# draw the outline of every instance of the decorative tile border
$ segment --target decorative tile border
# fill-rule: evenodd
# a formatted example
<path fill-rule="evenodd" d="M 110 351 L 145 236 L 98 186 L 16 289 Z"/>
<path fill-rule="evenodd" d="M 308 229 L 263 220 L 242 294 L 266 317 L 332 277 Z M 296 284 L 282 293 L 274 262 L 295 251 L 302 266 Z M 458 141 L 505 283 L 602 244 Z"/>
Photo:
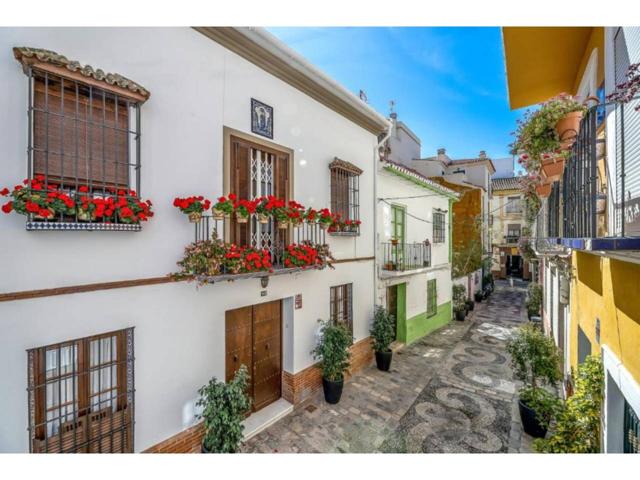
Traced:
<path fill-rule="evenodd" d="M 142 228 L 140 224 L 101 223 L 81 222 L 44 222 L 26 221 L 26 231 L 141 231 Z"/>

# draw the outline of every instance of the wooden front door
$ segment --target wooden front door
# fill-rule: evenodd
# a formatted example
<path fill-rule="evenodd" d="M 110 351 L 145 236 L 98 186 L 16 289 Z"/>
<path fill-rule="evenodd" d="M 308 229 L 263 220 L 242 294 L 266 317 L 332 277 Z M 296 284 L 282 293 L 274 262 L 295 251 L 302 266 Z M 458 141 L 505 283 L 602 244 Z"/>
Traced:
<path fill-rule="evenodd" d="M 258 411 L 281 397 L 281 388 L 282 359 L 281 350 L 281 304 L 279 300 L 262 304 L 240 308 L 226 312 L 226 381 L 230 381 L 242 364 L 246 365 L 250 374 L 249 393 L 252 400 L 252 411 Z"/>

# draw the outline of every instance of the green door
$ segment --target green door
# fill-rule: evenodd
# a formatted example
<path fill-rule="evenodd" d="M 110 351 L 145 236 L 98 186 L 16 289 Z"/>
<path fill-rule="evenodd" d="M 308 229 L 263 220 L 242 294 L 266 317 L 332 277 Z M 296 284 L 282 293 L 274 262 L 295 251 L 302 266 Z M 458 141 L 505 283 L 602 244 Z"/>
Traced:
<path fill-rule="evenodd" d="M 397 245 L 392 246 L 393 261 L 398 267 L 402 265 L 404 257 L 405 234 L 406 216 L 406 211 L 404 207 L 392 205 L 391 210 L 391 231 L 392 239 L 398 239 Z"/>

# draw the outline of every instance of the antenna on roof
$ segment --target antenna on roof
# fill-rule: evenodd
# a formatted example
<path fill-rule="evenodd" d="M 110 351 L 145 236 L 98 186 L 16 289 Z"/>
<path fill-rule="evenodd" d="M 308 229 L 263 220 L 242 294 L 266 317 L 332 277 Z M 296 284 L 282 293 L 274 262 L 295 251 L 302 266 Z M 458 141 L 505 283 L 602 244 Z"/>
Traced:
<path fill-rule="evenodd" d="M 359 92 L 359 97 L 363 102 L 368 103 L 368 98 L 365 91 L 362 89 L 360 89 Z"/>
<path fill-rule="evenodd" d="M 396 103 L 395 100 L 390 100 L 389 103 L 390 117 L 394 119 L 397 118 L 397 114 L 395 111 L 395 107 Z"/>

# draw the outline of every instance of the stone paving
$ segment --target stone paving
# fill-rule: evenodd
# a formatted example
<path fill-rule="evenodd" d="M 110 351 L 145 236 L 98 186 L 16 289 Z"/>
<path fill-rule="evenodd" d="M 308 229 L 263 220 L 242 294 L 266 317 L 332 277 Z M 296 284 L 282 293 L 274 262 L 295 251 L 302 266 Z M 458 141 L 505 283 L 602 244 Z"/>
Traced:
<path fill-rule="evenodd" d="M 521 429 L 515 393 L 517 389 L 505 350 L 506 339 L 511 329 L 526 320 L 523 310 L 526 283 L 520 283 L 512 288 L 505 282 L 496 282 L 496 290 L 489 300 L 476 305 L 474 312 L 463 322 L 455 321 L 395 353 L 390 372 L 381 372 L 372 364 L 346 383 L 341 401 L 336 406 L 325 403 L 321 391 L 290 414 L 248 441 L 242 449 L 246 452 L 395 452 L 453 453 L 462 452 L 530 452 L 530 439 Z"/>

